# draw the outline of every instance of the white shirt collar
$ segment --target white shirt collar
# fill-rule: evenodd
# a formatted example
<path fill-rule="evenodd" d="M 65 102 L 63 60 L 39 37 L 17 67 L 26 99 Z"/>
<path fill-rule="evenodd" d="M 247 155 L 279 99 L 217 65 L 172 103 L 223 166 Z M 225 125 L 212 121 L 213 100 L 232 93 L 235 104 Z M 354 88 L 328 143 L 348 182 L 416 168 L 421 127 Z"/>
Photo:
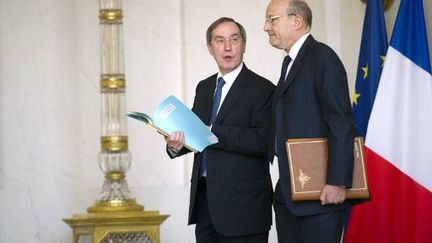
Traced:
<path fill-rule="evenodd" d="M 224 81 L 225 79 L 226 85 L 227 87 L 231 87 L 231 86 L 241 71 L 243 67 L 243 61 L 238 67 L 229 73 L 222 75 L 219 71 L 216 81 L 219 77 L 223 77 Z"/>
<path fill-rule="evenodd" d="M 298 54 L 299 51 L 303 44 L 306 40 L 310 33 L 308 32 L 309 33 L 305 33 L 301 38 L 296 41 L 288 53 L 288 54 L 292 60 L 294 60 Z"/>

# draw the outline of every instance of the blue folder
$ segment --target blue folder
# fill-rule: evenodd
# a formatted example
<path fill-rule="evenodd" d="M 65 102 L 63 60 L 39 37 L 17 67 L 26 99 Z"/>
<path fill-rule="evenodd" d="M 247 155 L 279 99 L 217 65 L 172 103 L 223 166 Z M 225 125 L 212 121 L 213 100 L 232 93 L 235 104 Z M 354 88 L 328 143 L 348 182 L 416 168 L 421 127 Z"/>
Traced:
<path fill-rule="evenodd" d="M 218 143 L 218 139 L 210 130 L 188 107 L 175 97 L 171 95 L 161 102 L 161 103 L 154 111 L 153 116 L 140 112 L 130 112 L 126 115 L 130 117 L 144 122 L 166 136 L 171 136 L 169 135 L 176 131 L 183 131 L 185 138 L 185 146 L 195 152 L 202 152 L 207 146 Z"/>

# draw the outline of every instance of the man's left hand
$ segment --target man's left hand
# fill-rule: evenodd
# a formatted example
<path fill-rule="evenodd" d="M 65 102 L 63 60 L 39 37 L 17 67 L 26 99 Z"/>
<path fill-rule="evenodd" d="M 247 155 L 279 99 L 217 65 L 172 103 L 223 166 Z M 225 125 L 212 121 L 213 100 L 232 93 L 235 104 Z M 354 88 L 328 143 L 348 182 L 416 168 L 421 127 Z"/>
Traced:
<path fill-rule="evenodd" d="M 340 186 L 330 185 L 326 184 L 322 189 L 320 197 L 321 205 L 336 204 L 340 204 L 344 202 L 346 197 L 346 191 L 344 186 Z"/>

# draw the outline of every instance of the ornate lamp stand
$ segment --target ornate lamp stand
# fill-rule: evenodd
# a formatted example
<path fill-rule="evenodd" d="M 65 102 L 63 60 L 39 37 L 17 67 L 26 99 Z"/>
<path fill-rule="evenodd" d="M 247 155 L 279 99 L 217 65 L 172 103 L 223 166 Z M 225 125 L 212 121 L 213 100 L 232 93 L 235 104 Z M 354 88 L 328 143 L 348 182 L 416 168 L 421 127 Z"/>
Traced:
<path fill-rule="evenodd" d="M 169 215 L 160 215 L 158 211 L 144 211 L 144 207 L 136 203 L 135 199 L 131 199 L 126 178 L 126 173 L 129 169 L 131 164 L 131 155 L 128 149 L 128 142 L 126 122 L 126 103 L 123 49 L 122 26 L 123 12 L 122 14 L 121 0 L 100 0 L 100 13 L 101 57 L 101 120 L 102 124 L 101 149 L 99 156 L 99 166 L 105 174 L 105 178 L 100 199 L 96 201 L 94 205 L 88 208 L 86 214 L 77 214 L 68 219 L 62 219 L 73 228 L 73 243 L 120 243 L 127 242 L 159 243 L 159 226 Z"/>

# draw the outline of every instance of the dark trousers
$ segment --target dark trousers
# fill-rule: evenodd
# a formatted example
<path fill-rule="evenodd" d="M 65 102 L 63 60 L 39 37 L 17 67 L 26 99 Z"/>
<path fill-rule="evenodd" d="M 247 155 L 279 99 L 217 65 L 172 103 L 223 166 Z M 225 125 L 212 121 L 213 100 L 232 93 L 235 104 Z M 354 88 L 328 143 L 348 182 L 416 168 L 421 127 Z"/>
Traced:
<path fill-rule="evenodd" d="M 339 243 L 341 239 L 343 226 L 344 210 L 335 211 L 321 214 L 306 216 L 295 216 L 287 207 L 284 200 L 281 188 L 278 182 L 275 189 L 274 198 L 274 207 L 276 218 L 276 226 L 279 243 L 314 243 L 318 242 L 323 243 Z"/>
<path fill-rule="evenodd" d="M 206 184 L 205 178 L 201 178 L 198 183 L 197 196 L 196 211 L 197 219 L 198 219 L 195 230 L 196 240 L 197 243 L 268 243 L 268 232 L 261 233 L 252 235 L 238 236 L 231 237 L 229 236 L 225 236 L 217 232 L 213 226 L 209 212 L 208 205 L 207 195 Z"/>

